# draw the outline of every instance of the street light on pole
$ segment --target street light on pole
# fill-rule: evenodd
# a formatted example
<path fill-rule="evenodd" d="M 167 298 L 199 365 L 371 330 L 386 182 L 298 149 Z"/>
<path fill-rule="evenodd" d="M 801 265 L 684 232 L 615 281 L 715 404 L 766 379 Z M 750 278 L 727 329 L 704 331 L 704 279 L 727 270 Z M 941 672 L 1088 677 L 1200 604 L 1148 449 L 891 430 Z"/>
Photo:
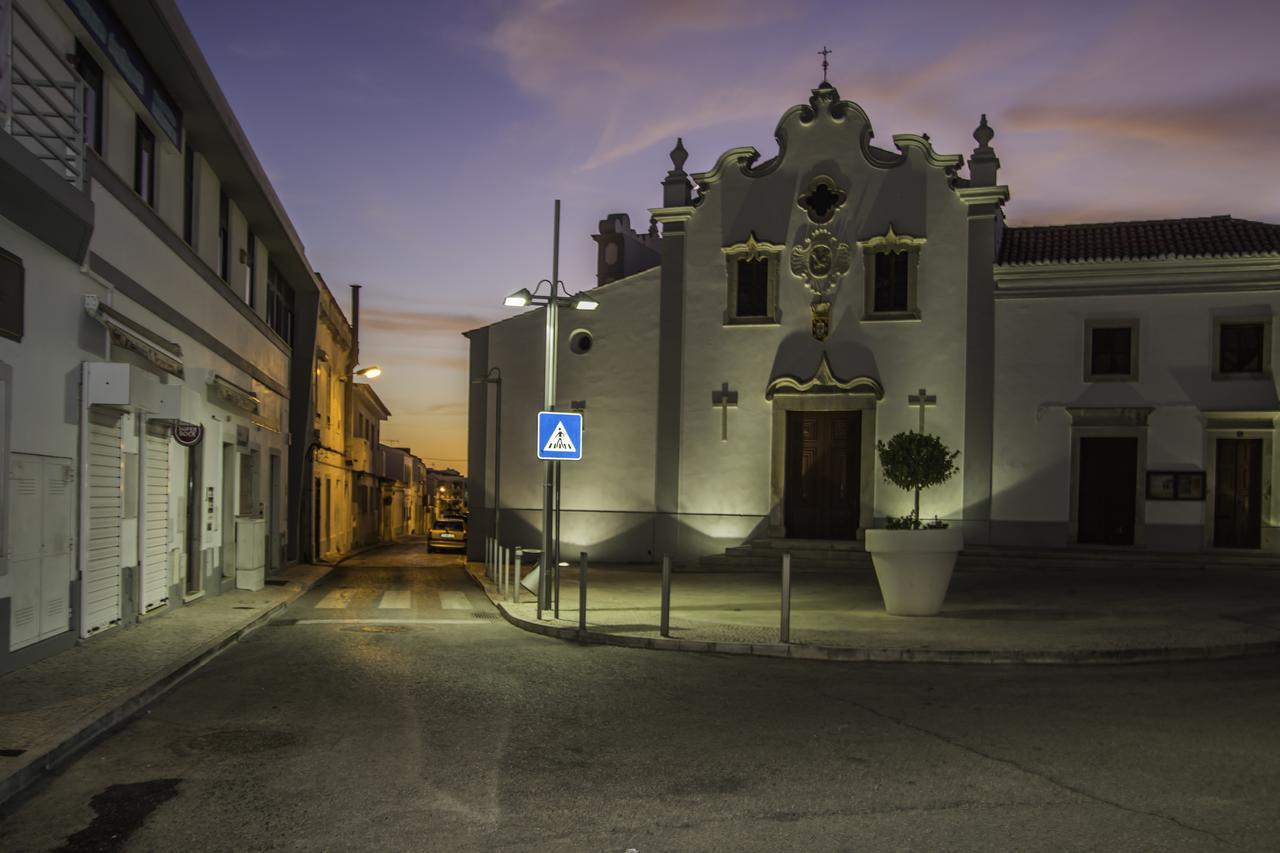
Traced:
<path fill-rule="evenodd" d="M 525 307 L 531 305 L 545 307 L 544 411 L 555 411 L 557 356 L 556 346 L 559 309 L 595 310 L 599 303 L 584 294 L 560 296 L 561 283 L 558 277 L 559 263 L 560 200 L 556 198 L 554 205 L 553 253 L 551 278 L 540 281 L 532 292 L 524 287 L 505 298 L 504 304 L 509 307 Z M 544 461 L 543 505 L 542 510 L 542 551 L 539 575 L 539 605 L 545 609 L 547 602 L 547 579 L 555 555 L 552 541 L 553 493 L 558 461 L 548 459 Z M 548 293 L 540 294 L 543 285 L 547 286 Z"/>

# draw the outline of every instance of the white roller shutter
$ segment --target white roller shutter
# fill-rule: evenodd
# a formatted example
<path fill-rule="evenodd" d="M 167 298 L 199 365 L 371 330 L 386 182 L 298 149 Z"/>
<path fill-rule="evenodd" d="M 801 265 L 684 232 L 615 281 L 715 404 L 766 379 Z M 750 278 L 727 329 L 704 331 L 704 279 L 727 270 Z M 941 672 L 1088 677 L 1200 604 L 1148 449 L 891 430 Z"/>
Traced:
<path fill-rule="evenodd" d="M 143 553 L 141 612 L 147 612 L 168 603 L 169 589 L 168 551 L 169 529 L 169 441 L 166 433 L 156 434 L 149 432 L 145 438 L 145 495 L 144 499 L 145 537 L 139 548 Z"/>
<path fill-rule="evenodd" d="M 82 594 L 83 604 L 81 636 L 86 637 L 119 623 L 121 616 L 121 531 L 123 513 L 121 428 L 119 414 L 95 412 L 90 414 L 89 435 L 88 532 Z"/>

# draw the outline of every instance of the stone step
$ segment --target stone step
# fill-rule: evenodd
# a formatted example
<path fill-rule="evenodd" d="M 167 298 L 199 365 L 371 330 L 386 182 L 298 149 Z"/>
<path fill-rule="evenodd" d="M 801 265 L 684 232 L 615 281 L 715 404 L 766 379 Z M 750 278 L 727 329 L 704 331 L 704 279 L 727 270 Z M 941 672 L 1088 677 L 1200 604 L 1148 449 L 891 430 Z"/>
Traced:
<path fill-rule="evenodd" d="M 780 561 L 784 554 L 791 554 L 793 562 L 804 560 L 847 560 L 867 553 L 859 550 L 786 549 L 752 548 L 748 546 L 735 546 L 726 549 L 723 555 L 715 555 L 736 558 L 752 559 L 759 558 Z"/>
<path fill-rule="evenodd" d="M 780 572 L 782 563 L 781 556 L 743 556 L 711 555 L 702 558 L 696 565 L 688 567 L 688 571 L 746 572 Z M 870 556 L 860 552 L 828 559 L 792 559 L 792 570 L 798 572 L 839 572 L 862 568 L 870 568 Z"/>
<path fill-rule="evenodd" d="M 1246 555 L 1225 555 L 1208 552 L 1199 553 L 1136 551 L 1127 552 L 1101 551 L 1079 551 L 1059 549 L 1005 551 L 984 548 L 964 550 L 959 556 L 957 566 L 967 568 L 995 567 L 1006 568 L 1089 568 L 1112 567 L 1118 570 L 1126 568 L 1172 568 L 1214 570 L 1231 569 L 1280 569 L 1280 561 L 1273 557 Z"/>
<path fill-rule="evenodd" d="M 764 538 L 749 541 L 738 547 L 759 550 L 784 552 L 788 551 L 794 554 L 799 551 L 847 552 L 852 551 L 865 551 L 864 543 L 859 540 L 833 540 L 811 539 Z"/>

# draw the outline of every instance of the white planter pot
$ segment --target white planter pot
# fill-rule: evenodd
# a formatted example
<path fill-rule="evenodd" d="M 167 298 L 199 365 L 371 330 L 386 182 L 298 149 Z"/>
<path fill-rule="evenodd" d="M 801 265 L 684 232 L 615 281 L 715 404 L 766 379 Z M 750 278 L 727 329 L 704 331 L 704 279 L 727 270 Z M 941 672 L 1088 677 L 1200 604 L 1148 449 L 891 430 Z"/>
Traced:
<path fill-rule="evenodd" d="M 871 555 L 887 613 L 892 615 L 915 616 L 936 615 L 941 609 L 953 571 L 957 555 L 963 546 L 963 534 L 958 528 L 917 530 L 890 530 L 874 529 L 865 531 L 865 548 Z"/>

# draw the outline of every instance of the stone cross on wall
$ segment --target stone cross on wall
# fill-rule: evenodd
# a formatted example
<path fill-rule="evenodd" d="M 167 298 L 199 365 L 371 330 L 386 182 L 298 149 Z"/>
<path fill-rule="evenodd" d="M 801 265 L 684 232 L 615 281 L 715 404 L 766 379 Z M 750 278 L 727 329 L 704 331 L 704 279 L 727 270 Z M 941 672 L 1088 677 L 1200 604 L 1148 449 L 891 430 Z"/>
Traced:
<path fill-rule="evenodd" d="M 925 388 L 921 387 L 918 394 L 909 395 L 908 399 L 910 405 L 919 407 L 919 432 L 923 435 L 925 426 L 925 408 L 929 406 L 936 406 L 937 399 L 935 395 L 928 395 Z"/>
<path fill-rule="evenodd" d="M 738 402 L 738 392 L 734 391 L 730 391 L 726 381 L 719 391 L 713 391 L 712 396 L 713 407 L 720 407 L 722 411 L 722 441 L 727 441 L 727 412 L 729 407 L 736 407 Z"/>

